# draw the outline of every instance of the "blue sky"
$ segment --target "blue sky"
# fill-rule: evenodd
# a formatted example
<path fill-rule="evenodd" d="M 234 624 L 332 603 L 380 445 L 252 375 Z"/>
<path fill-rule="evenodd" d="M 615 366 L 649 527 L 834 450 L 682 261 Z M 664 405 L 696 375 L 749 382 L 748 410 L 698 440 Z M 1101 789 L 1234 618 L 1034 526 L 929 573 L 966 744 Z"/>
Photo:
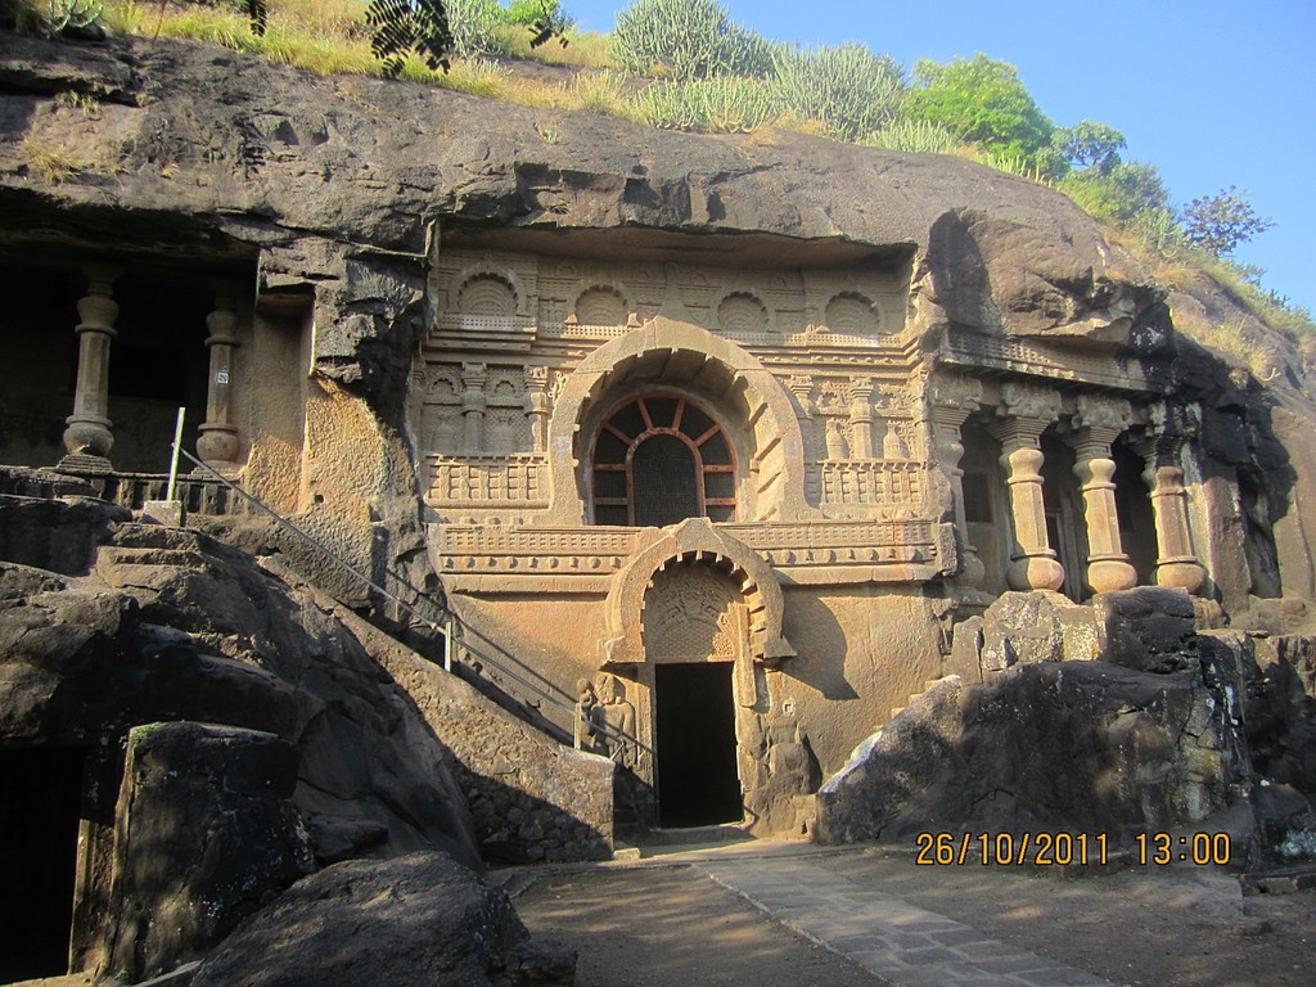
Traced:
<path fill-rule="evenodd" d="M 981 52 L 1014 64 L 1037 101 L 1058 125 L 1071 125 L 1085 118 L 1109 123 L 1127 135 L 1126 158 L 1157 165 L 1177 206 L 1233 184 L 1246 191 L 1256 210 L 1278 225 L 1238 250 L 1237 260 L 1266 268 L 1265 286 L 1316 312 L 1316 286 L 1309 243 L 1316 230 L 1316 0 L 1195 0 L 1117 0 L 1075 5 L 1025 0 L 1004 4 L 973 0 L 927 0 L 921 3 L 848 3 L 837 0 L 722 0 L 735 19 L 773 39 L 834 43 L 857 39 L 909 66 L 920 56 L 942 60 Z M 604 0 L 562 0 L 583 29 L 610 30 L 623 3 Z"/>

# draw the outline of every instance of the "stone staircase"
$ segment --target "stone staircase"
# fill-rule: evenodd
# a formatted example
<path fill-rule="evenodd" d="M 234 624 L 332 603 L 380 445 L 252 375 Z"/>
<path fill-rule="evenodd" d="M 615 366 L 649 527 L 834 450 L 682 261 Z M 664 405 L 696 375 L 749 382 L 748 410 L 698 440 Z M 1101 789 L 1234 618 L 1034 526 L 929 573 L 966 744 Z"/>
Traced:
<path fill-rule="evenodd" d="M 379 668 L 380 680 L 399 687 L 453 757 L 452 769 L 467 799 L 483 852 L 490 859 L 511 863 L 607 858 L 612 853 L 614 764 L 607 758 L 578 751 L 524 697 L 510 694 L 466 666 L 454 664 L 450 673 L 440 660 L 425 657 L 287 567 L 281 557 L 258 558 L 195 529 L 171 527 L 135 520 L 128 510 L 88 496 L 84 488 L 55 480 L 24 483 L 22 492 L 0 492 L 0 561 L 56 571 L 80 584 L 137 598 L 152 622 L 170 624 L 170 614 L 180 615 L 182 632 L 196 634 L 208 608 L 250 614 L 252 641 L 260 641 L 267 580 L 277 580 L 272 599 L 289 597 L 322 620 L 324 614 L 349 631 Z"/>

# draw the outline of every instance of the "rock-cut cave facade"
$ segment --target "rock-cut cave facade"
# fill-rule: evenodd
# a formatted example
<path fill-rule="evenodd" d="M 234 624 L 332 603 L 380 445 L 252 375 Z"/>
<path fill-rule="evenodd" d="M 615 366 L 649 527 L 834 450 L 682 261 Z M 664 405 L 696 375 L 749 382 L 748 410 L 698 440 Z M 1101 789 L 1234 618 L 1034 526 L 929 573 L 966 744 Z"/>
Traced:
<path fill-rule="evenodd" d="M 426 326 L 413 357 L 405 403 L 428 557 L 454 612 L 561 692 L 581 699 L 573 739 L 624 764 L 637 782 L 630 797 L 640 822 L 668 825 L 742 822 L 759 832 L 807 829 L 815 790 L 875 728 L 949 671 L 981 675 L 952 644 L 957 627 L 1007 591 L 1055 591 L 1076 602 L 1141 585 L 1173 586 L 1200 596 L 1249 590 L 1276 574 L 1270 531 L 1250 525 L 1243 549 L 1222 539 L 1217 517 L 1237 515 L 1247 479 L 1207 483 L 1193 453 L 1199 413 L 1161 386 L 1168 354 L 1076 340 L 991 335 L 953 326 L 930 345 L 911 299 L 912 251 L 812 251 L 807 243 L 749 250 L 658 234 L 652 243 L 601 250 L 594 240 L 453 236 L 433 250 L 426 275 Z M 199 457 L 289 514 L 342 496 L 353 471 L 390 468 L 355 454 L 351 442 L 315 428 L 335 414 L 334 401 L 310 394 L 306 378 L 315 330 L 304 298 L 274 294 L 243 298 L 239 280 L 88 265 L 79 273 L 48 267 L 10 270 L 37 288 L 31 324 L 67 315 L 73 406 L 56 410 L 58 361 L 33 362 L 14 383 L 16 413 L 44 422 L 63 410 L 62 449 L 48 428 L 10 429 L 4 459 L 79 474 L 130 507 L 159 496 L 174 404 L 191 405 L 189 436 Z M 182 486 L 194 514 L 222 514 L 244 506 L 208 476 L 193 473 Z"/>

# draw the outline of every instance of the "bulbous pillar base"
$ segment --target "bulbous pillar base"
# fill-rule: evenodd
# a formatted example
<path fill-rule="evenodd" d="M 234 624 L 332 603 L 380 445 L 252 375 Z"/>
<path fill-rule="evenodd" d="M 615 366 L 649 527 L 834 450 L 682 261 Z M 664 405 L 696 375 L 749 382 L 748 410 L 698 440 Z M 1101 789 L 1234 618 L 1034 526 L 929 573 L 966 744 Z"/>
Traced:
<path fill-rule="evenodd" d="M 103 468 L 110 469 L 108 456 L 115 442 L 111 430 L 112 422 L 107 418 L 91 415 L 73 415 L 66 419 L 67 426 L 61 438 L 68 453 L 60 463 L 82 466 L 103 464 Z"/>
<path fill-rule="evenodd" d="M 1136 585 L 1137 579 L 1136 571 L 1126 558 L 1119 558 L 1090 560 L 1087 572 L 1088 582 L 1094 593 L 1104 593 L 1129 589 Z"/>
<path fill-rule="evenodd" d="M 1011 589 L 1020 591 L 1041 590 L 1057 591 L 1064 582 L 1064 568 L 1054 557 L 1054 553 L 1048 550 L 1046 554 L 1038 554 L 1014 558 L 1007 569 L 1007 583 Z"/>
<path fill-rule="evenodd" d="M 1191 595 L 1196 594 L 1201 588 L 1205 580 L 1205 568 L 1194 559 L 1178 559 L 1159 563 L 1155 572 L 1157 585 L 1184 589 Z"/>
<path fill-rule="evenodd" d="M 196 446 L 198 455 L 206 463 L 215 466 L 231 466 L 236 464 L 240 449 L 236 426 L 224 424 L 206 423 L 200 426 L 200 434 Z"/>

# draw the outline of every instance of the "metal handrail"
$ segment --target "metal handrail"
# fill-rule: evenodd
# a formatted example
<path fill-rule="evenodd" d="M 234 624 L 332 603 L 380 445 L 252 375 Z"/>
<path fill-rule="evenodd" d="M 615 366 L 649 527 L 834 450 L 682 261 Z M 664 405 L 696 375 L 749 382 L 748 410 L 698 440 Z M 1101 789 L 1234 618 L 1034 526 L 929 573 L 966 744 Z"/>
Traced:
<path fill-rule="evenodd" d="M 280 514 L 259 498 L 224 476 L 208 464 L 181 448 L 181 442 L 170 447 L 197 467 L 204 470 L 226 487 L 247 500 L 282 526 L 322 553 L 363 584 L 381 595 L 443 637 L 445 652 L 450 655 L 454 644 L 490 664 L 502 675 L 509 677 L 557 708 L 568 711 L 574 721 L 577 705 L 567 692 L 508 652 L 485 634 L 464 621 L 450 609 L 435 601 L 397 572 L 386 566 L 381 567 L 384 573 L 441 614 L 440 620 L 447 621 L 448 627 L 436 622 L 374 580 L 290 519 Z M 594 724 L 592 729 L 614 740 L 633 745 L 639 750 L 652 753 L 637 737 L 603 724 Z M 474 635 L 502 656 L 503 660 L 514 664 L 541 682 L 543 687 L 510 669 L 483 649 L 471 646 L 467 635 Z M 578 744 L 580 739 L 574 729 L 570 731 Z M 445 670 L 452 672 L 445 661 Z M 454 630 L 462 631 L 459 638 Z M 559 723 L 553 725 L 565 730 Z"/>

